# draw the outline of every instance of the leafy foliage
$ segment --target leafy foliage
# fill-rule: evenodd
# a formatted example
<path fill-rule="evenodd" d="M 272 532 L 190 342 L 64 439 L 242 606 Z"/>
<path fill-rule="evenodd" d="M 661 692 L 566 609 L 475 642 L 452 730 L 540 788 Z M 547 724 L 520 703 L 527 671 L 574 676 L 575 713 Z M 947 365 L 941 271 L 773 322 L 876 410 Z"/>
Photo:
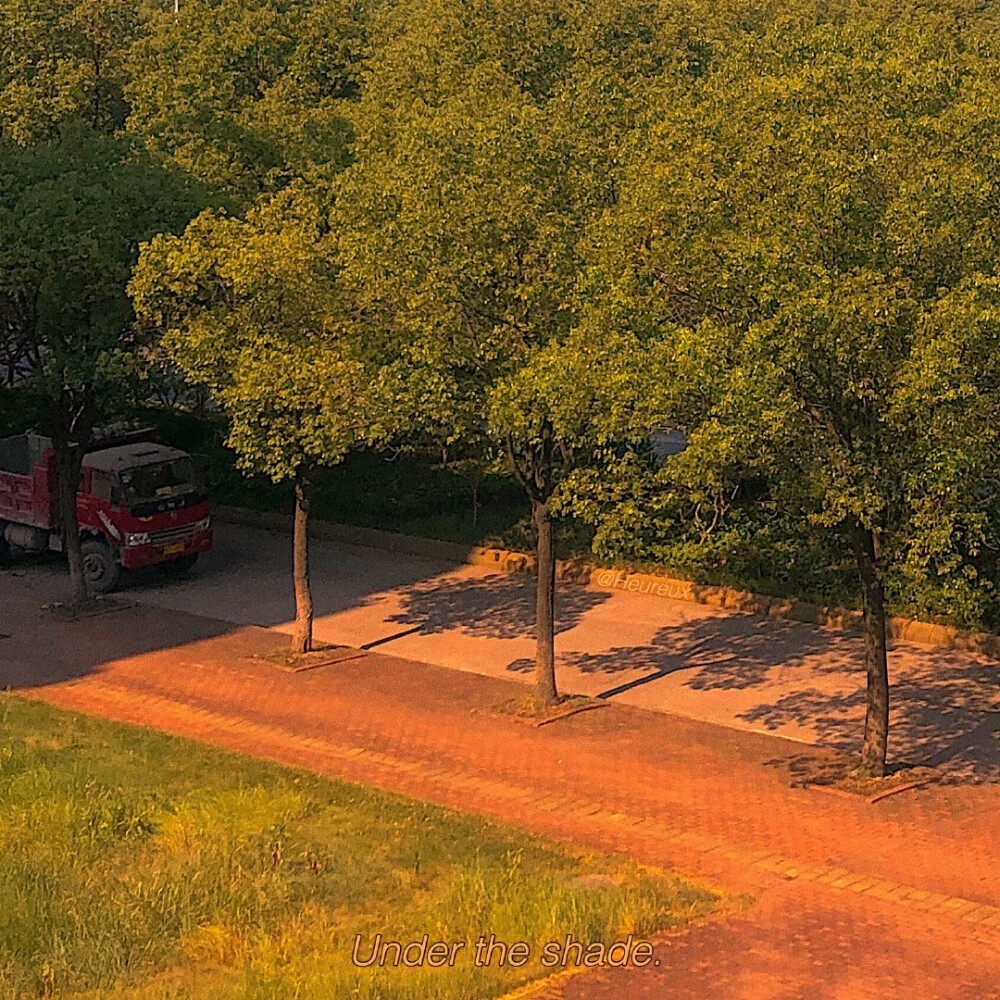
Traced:
<path fill-rule="evenodd" d="M 139 33 L 143 5 L 127 0 L 13 0 L 0 6 L 0 35 L 5 41 L 0 53 L 0 136 L 25 145 L 55 138 L 62 123 L 82 120 L 101 133 L 111 133 L 123 127 L 127 111 L 123 93 L 125 59 Z"/>
<path fill-rule="evenodd" d="M 888 597 L 898 609 L 984 625 L 1000 622 L 995 454 L 996 67 L 997 12 L 979 2 L 786 4 L 448 0 L 183 0 L 178 9 L 163 0 L 12 0 L 0 9 L 0 237 L 0 377 L 31 370 L 41 393 L 66 389 L 71 422 L 86 398 L 113 409 L 129 402 L 150 334 L 162 332 L 192 378 L 237 417 L 230 430 L 246 466 L 283 479 L 298 462 L 336 460 L 355 441 L 406 449 L 461 471 L 473 487 L 515 455 L 522 470 L 552 443 L 547 492 L 561 511 L 589 521 L 600 558 L 665 561 L 690 573 L 850 600 L 853 592 L 842 554 L 852 523 L 875 533 Z M 147 324 L 138 336 L 124 292 L 139 241 L 180 228 L 207 196 L 217 205 L 179 242 L 155 242 L 134 281 Z M 685 427 L 690 449 L 659 467 L 644 444 L 653 426 Z M 187 296 L 191 325 L 178 319 Z"/>
<path fill-rule="evenodd" d="M 182 4 L 179 13 L 164 12 L 150 19 L 147 30 L 130 52 L 127 95 L 131 110 L 127 126 L 155 153 L 168 158 L 236 203 L 249 203 L 260 193 L 275 192 L 299 175 L 335 172 L 345 166 L 350 135 L 339 106 L 358 94 L 365 41 L 364 10 L 358 0 L 298 0 L 294 2 L 217 0 Z"/>
<path fill-rule="evenodd" d="M 685 97 L 657 107 L 657 123 L 635 148 L 620 204 L 606 221 L 603 251 L 614 294 L 647 323 L 681 322 L 703 342 L 678 334 L 664 377 L 676 387 L 661 400 L 664 416 L 687 425 L 690 448 L 668 464 L 673 483 L 700 482 L 717 492 L 742 478 L 764 478 L 767 501 L 823 530 L 857 524 L 874 534 L 881 559 L 917 590 L 946 577 L 949 600 L 978 618 L 993 587 L 971 561 L 994 543 L 987 522 L 998 407 L 992 348 L 991 286 L 997 230 L 995 152 L 1000 134 L 992 100 L 997 74 L 978 38 L 961 20 L 942 13 L 913 23 L 780 24 L 763 36 L 737 43 Z"/>
<path fill-rule="evenodd" d="M 56 406 L 69 429 L 78 415 L 87 411 L 92 421 L 122 398 L 123 383 L 136 374 L 139 344 L 133 333 L 131 307 L 125 288 L 142 239 L 184 224 L 200 194 L 195 185 L 134 152 L 125 140 L 97 135 L 85 128 L 66 126 L 60 139 L 23 148 L 7 143 L 0 150 L 0 329 L 8 342 L 17 345 L 34 392 Z"/>
<path fill-rule="evenodd" d="M 229 441 L 245 470 L 264 473 L 277 481 L 295 476 L 304 466 L 336 463 L 363 434 L 362 362 L 347 315 L 348 306 L 329 253 L 329 235 L 317 206 L 299 190 L 289 190 L 252 210 L 245 220 L 210 211 L 196 218 L 181 237 L 158 237 L 146 247 L 129 289 L 141 318 L 164 332 L 164 348 L 192 381 L 206 387 L 230 419 Z"/>

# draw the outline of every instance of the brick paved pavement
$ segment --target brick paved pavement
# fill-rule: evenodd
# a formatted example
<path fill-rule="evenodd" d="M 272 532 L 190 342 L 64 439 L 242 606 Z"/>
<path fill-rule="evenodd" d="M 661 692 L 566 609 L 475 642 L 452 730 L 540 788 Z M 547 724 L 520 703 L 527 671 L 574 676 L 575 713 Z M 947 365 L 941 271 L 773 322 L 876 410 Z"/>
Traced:
<path fill-rule="evenodd" d="M 2 624 L 10 636 L 0 644 L 0 682 L 61 706 L 135 722 L 503 819 L 536 831 L 678 869 L 729 889 L 752 891 L 759 900 L 746 914 L 705 925 L 659 946 L 660 969 L 581 976 L 551 987 L 549 995 L 570 998 L 637 997 L 1000 997 L 1000 823 L 1000 790 L 995 784 L 937 786 L 903 793 L 874 804 L 789 786 L 792 771 L 802 757 L 825 754 L 774 738 L 614 705 L 535 729 L 490 710 L 520 689 L 505 681 L 374 654 L 307 673 L 289 674 L 248 658 L 282 640 L 263 628 L 233 628 L 204 618 L 137 607 L 78 624 L 57 624 L 42 613 L 22 606 Z"/>
<path fill-rule="evenodd" d="M 713 921 L 658 944 L 655 953 L 660 964 L 655 970 L 604 971 L 572 980 L 536 997 L 552 1000 L 734 1000 L 954 1000 L 979 1000 L 999 996 L 996 957 L 988 944 L 977 945 L 956 935 L 947 919 L 928 915 L 918 919 L 890 902 L 874 900 L 864 902 L 813 888 L 792 885 L 765 892 L 753 909 L 723 921 Z"/>

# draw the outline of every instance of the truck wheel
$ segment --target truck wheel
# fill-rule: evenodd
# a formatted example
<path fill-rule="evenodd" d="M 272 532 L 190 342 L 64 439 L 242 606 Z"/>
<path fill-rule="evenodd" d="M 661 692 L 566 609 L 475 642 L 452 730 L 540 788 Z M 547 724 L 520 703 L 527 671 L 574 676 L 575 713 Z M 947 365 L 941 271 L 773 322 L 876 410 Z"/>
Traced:
<path fill-rule="evenodd" d="M 12 563 L 12 554 L 11 547 L 4 536 L 5 522 L 0 521 L 0 568 L 8 568 Z"/>
<path fill-rule="evenodd" d="M 94 540 L 84 541 L 81 547 L 84 573 L 89 587 L 94 593 L 106 593 L 114 589 L 118 583 L 121 575 L 121 567 L 114 558 L 114 554 L 108 545 L 102 542 Z"/>
<path fill-rule="evenodd" d="M 159 564 L 159 569 L 165 576 L 172 577 L 181 577 L 188 573 L 196 563 L 198 558 L 198 553 L 191 553 Z"/>

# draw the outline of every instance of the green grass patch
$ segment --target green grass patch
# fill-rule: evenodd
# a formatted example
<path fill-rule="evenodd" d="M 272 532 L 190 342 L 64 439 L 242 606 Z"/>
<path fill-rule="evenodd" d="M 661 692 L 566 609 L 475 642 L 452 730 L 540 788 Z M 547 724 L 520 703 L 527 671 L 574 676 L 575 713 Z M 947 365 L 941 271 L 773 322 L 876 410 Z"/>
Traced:
<path fill-rule="evenodd" d="M 573 934 L 577 940 L 612 942 L 629 933 L 641 938 L 706 915 L 721 905 L 718 895 L 621 859 L 579 853 L 474 817 L 217 750 L 154 732 L 63 712 L 9 695 L 1 695 L 0 711 L 0 997 L 174 998 L 438 1000 L 496 997 L 545 972 L 537 960 L 543 943 Z M 409 942 L 429 933 L 431 941 L 468 942 L 453 967 L 358 969 L 350 962 L 354 938 L 359 934 Z M 475 967 L 471 943 L 492 933 L 505 942 L 528 941 L 534 958 L 522 969 Z"/>

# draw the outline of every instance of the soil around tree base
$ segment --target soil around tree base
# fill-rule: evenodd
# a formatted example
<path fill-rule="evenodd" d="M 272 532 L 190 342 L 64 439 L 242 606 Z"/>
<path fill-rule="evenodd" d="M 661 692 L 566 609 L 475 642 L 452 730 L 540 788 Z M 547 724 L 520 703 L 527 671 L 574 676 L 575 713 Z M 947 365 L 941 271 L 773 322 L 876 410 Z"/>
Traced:
<path fill-rule="evenodd" d="M 59 621 L 64 622 L 77 622 L 103 615 L 133 608 L 137 605 L 136 601 L 122 598 L 97 595 L 80 604 L 70 605 L 59 602 L 44 605 L 43 609 Z"/>
<path fill-rule="evenodd" d="M 534 692 L 529 692 L 524 695 L 504 700 L 491 707 L 490 712 L 494 715 L 511 717 L 517 722 L 538 727 L 546 725 L 584 712 L 606 707 L 608 702 L 584 696 L 563 695 L 552 705 L 546 706 L 539 703 L 537 696 Z"/>
<path fill-rule="evenodd" d="M 321 645 L 306 653 L 294 653 L 285 647 L 256 655 L 250 659 L 257 662 L 263 661 L 286 672 L 297 673 L 358 658 L 365 655 L 364 651 L 349 646 L 337 645 Z"/>
<path fill-rule="evenodd" d="M 880 778 L 860 775 L 856 757 L 839 756 L 832 759 L 811 758 L 801 762 L 793 769 L 791 786 L 799 787 L 866 800 L 872 804 L 892 795 L 924 786 L 938 780 L 940 776 L 932 767 L 904 767 L 890 768 L 885 776 Z"/>

